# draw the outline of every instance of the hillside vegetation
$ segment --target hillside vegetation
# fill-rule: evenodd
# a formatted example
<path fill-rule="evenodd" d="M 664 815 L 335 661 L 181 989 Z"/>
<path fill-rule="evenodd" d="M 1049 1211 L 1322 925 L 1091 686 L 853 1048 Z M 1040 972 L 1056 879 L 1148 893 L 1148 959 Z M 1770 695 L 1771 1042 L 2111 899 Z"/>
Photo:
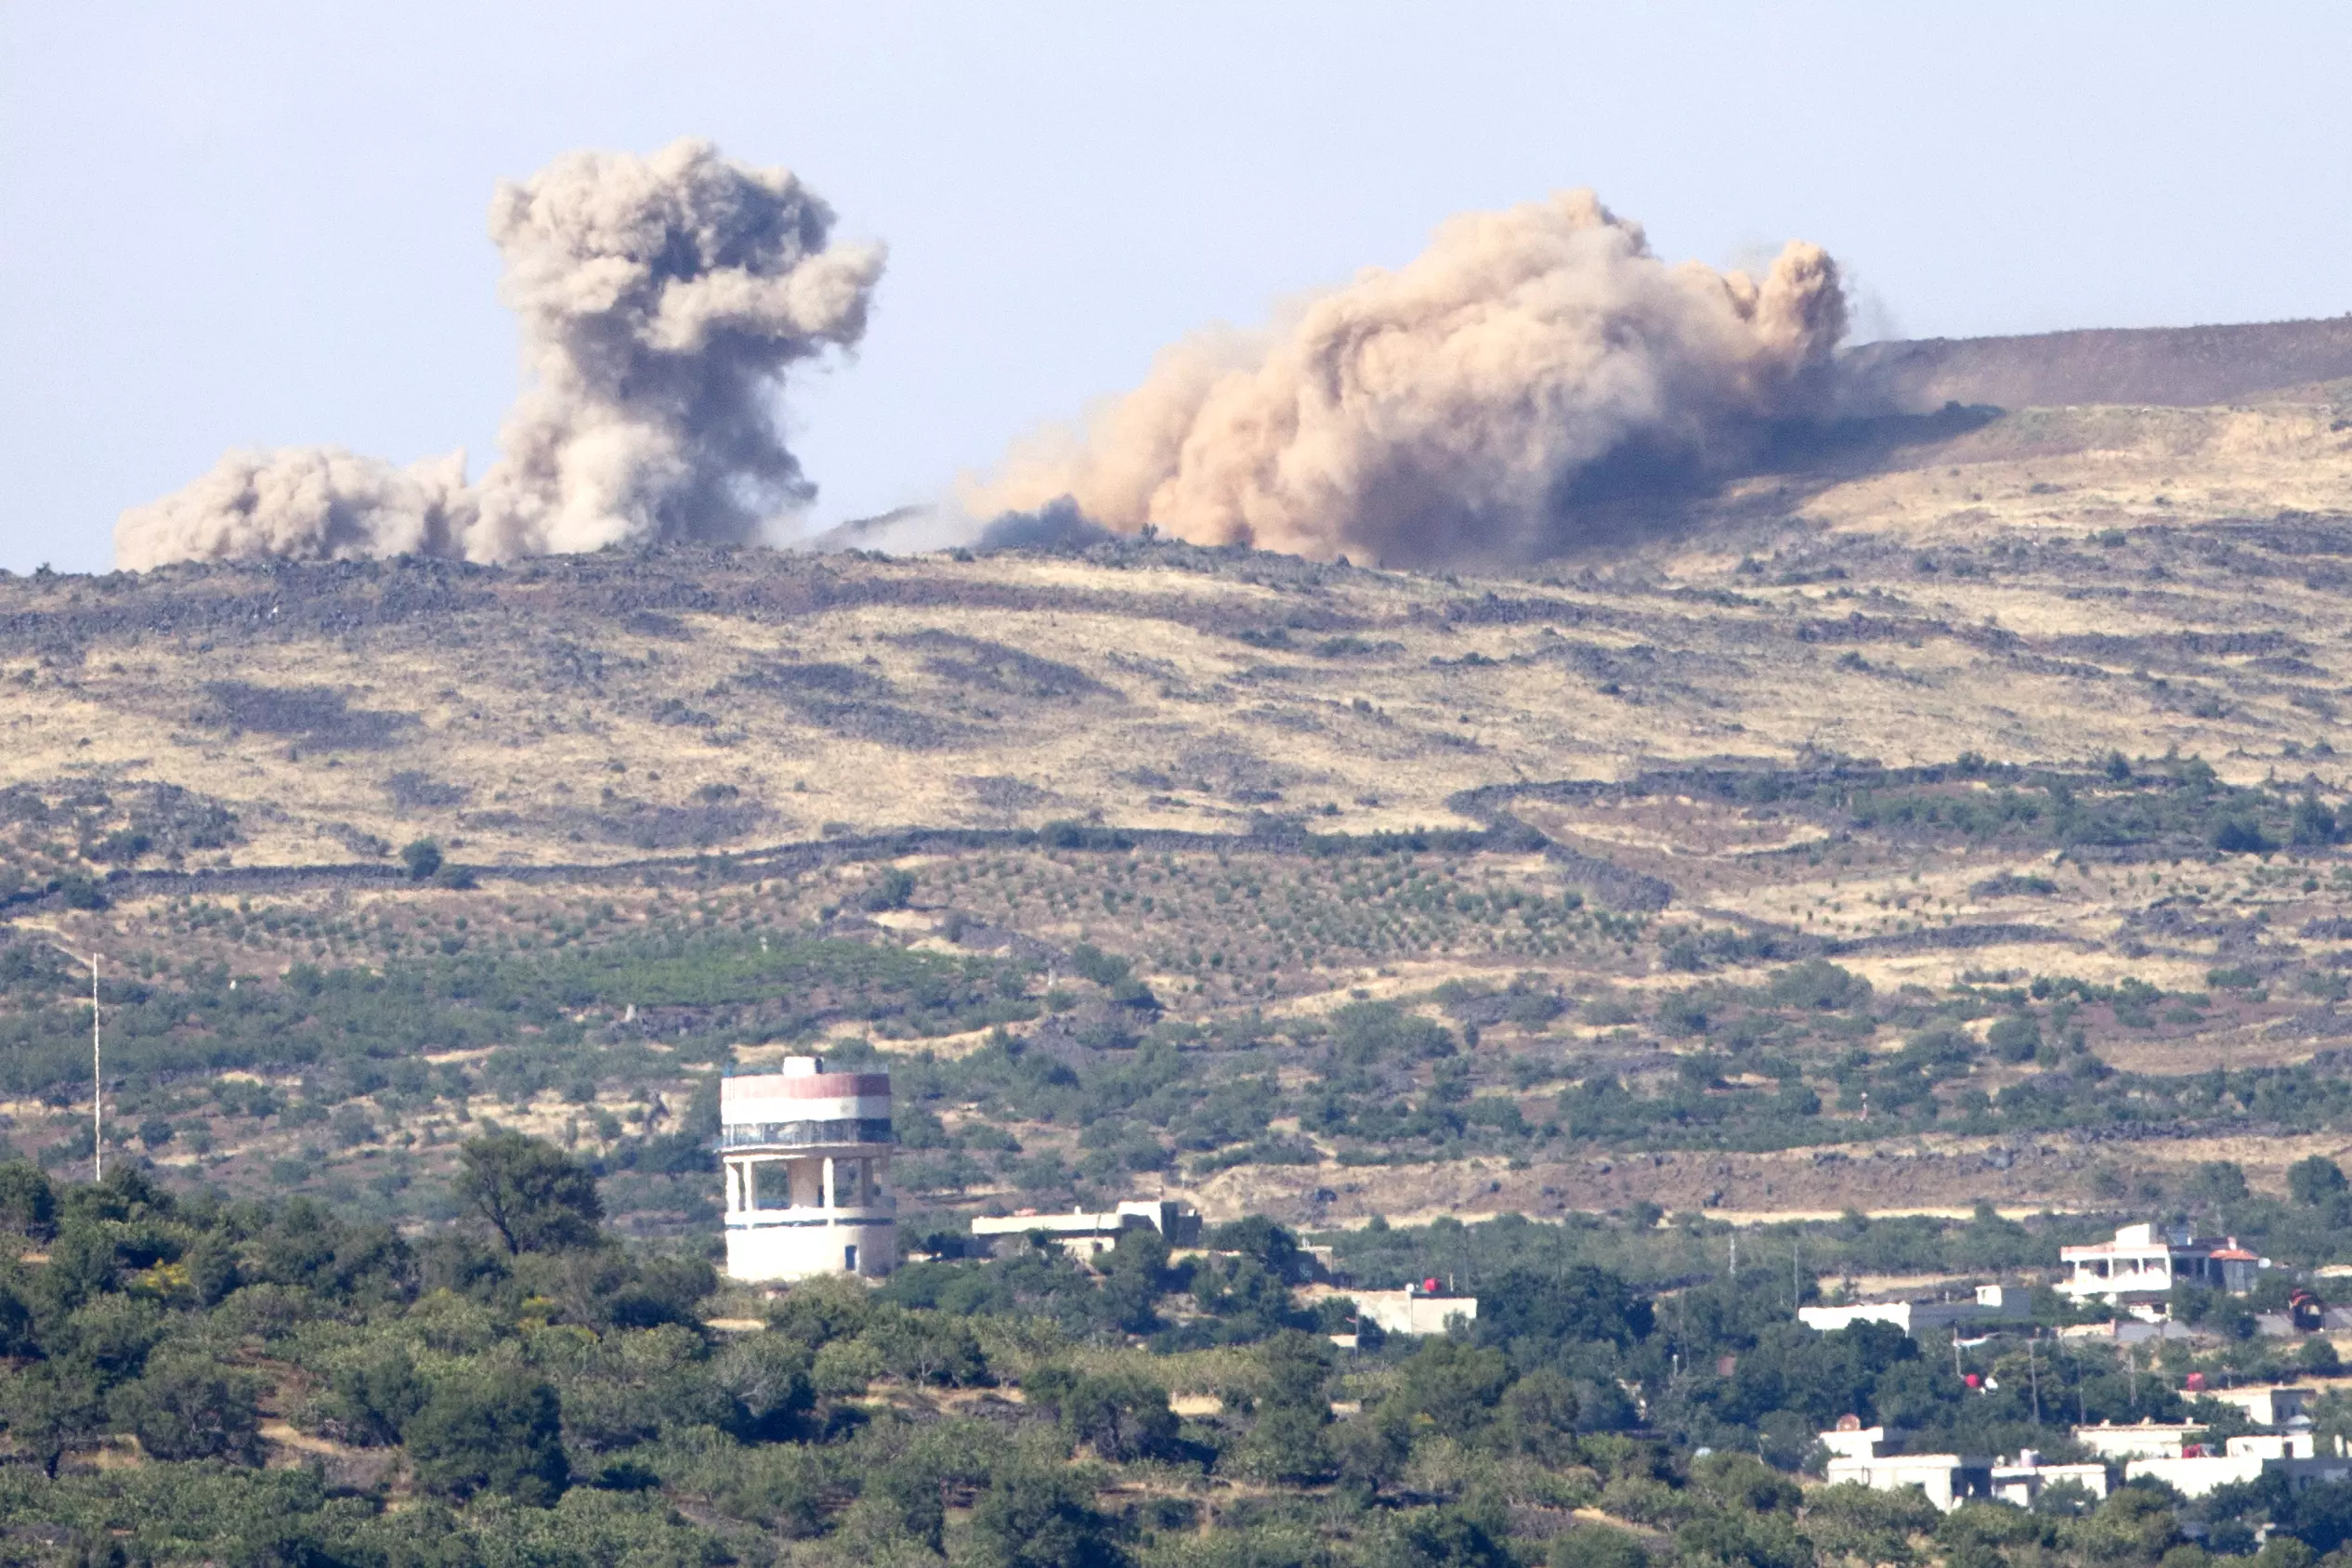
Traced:
<path fill-rule="evenodd" d="M 0 580 L 0 1220 L 20 1241 L 0 1263 L 1 1560 L 43 1562 L 940 1562 L 991 1568 L 1565 1568 L 2199 1564 L 2261 1547 L 2264 1568 L 2305 1568 L 2352 1533 L 2341 1488 L 2187 1504 L 2138 1487 L 2095 1509 L 1929 1511 L 1904 1497 L 1801 1485 L 1822 1427 L 1851 1413 L 1964 1451 L 2065 1450 L 2069 1419 L 2181 1413 L 2181 1376 L 2329 1370 L 2334 1351 L 2254 1336 L 2254 1302 L 2183 1300 L 2208 1337 L 2123 1365 L 2110 1349 L 2005 1339 L 1975 1348 L 1797 1328 L 1797 1303 L 1878 1282 L 2019 1278 L 2123 1218 L 2163 1216 L 2240 1235 L 2296 1271 L 2347 1261 L 2352 817 L 2337 737 L 2352 687 L 2352 395 L 2339 383 L 2236 408 L 1964 409 L 1795 434 L 1767 470 L 1575 556 L 1514 575 L 1420 575 L 1144 540 L 907 559 L 676 550 L 473 568 L 417 561 Z M 806 1051 L 894 1073 L 905 1268 L 881 1292 L 720 1287 L 713 1140 L 721 1075 Z M 1216 1228 L 1198 1257 L 1131 1237 L 1097 1270 L 1046 1251 L 966 1259 L 969 1217 L 1164 1194 L 1197 1202 Z M 1364 1290 L 1441 1275 L 1483 1300 L 1477 1325 L 1428 1343 L 1332 1347 L 1354 1312 L 1308 1283 L 1307 1241 Z M 475 1195 L 496 1159 L 565 1197 L 521 1232 L 486 1230 Z M 98 954 L 108 1180 L 90 1184 L 89 987 Z"/>
<path fill-rule="evenodd" d="M 2304 1568 L 2352 1535 L 2352 1484 L 2228 1488 L 2190 1505 L 2161 1487 L 2129 1486 L 2103 1504 L 2062 1493 L 2033 1512 L 1981 1502 L 1944 1518 L 1917 1495 L 1799 1483 L 1823 1459 L 1815 1434 L 1847 1414 L 1900 1427 L 1927 1449 L 2071 1453 L 2069 1420 L 2197 1418 L 2238 1431 L 2235 1408 L 2176 1392 L 2178 1379 L 2335 1369 L 2324 1340 L 2286 1358 L 2229 1326 L 2242 1303 L 2197 1303 L 2217 1339 L 2167 1344 L 2162 1365 L 2121 1367 L 2109 1346 L 2004 1340 L 1921 1346 L 1883 1324 L 1822 1335 L 1789 1320 L 1818 1290 L 1812 1269 L 1751 1246 L 1747 1282 L 1715 1262 L 1706 1227 L 1626 1221 L 1371 1229 L 1337 1248 L 1352 1268 L 1459 1268 L 1482 1294 L 1477 1321 L 1427 1340 L 1385 1342 L 1341 1295 L 1305 1305 L 1293 1288 L 1313 1267 L 1290 1232 L 1256 1219 L 1216 1227 L 1205 1251 L 1175 1256 L 1153 1230 L 1131 1231 L 1093 1268 L 1023 1246 L 993 1262 L 916 1262 L 876 1290 L 842 1279 L 776 1293 L 719 1286 L 708 1262 L 604 1235 L 590 1172 L 548 1145 L 505 1132 L 468 1142 L 451 1192 L 464 1221 L 410 1236 L 312 1202 L 176 1196 L 120 1163 L 104 1183 L 56 1186 L 26 1164 L 0 1165 L 0 1219 L 38 1252 L 0 1264 L 0 1409 L 13 1462 L 0 1466 L 0 1553 L 15 1562 L 977 1564 L 991 1568 L 1172 1568 L 1238 1561 L 1457 1568 L 1941 1562 L 2200 1565 L 2268 1537 L 2260 1568 Z M 2065 1234 L 1985 1213 L 1967 1224 L 1853 1225 L 1812 1241 L 1811 1260 L 2014 1269 Z M 2343 1174 L 2290 1210 L 2238 1192 L 2218 1201 L 2291 1244 L 2343 1221 Z M 2340 1435 L 2346 1413 L 2322 1404 L 2322 1436 Z M 2045 1322 L 2070 1315 L 2044 1291 Z"/>
<path fill-rule="evenodd" d="M 18 934 L 0 954 L 0 1083 L 14 1145 L 61 1170 L 86 1157 L 86 973 L 58 950 L 98 950 L 111 1042 L 111 1140 L 184 1178 L 427 1218 L 453 1144 L 485 1121 L 541 1132 L 601 1163 L 621 1224 L 707 1235 L 714 1075 L 790 1049 L 891 1059 L 900 1074 L 908 1187 L 942 1214 L 1162 1190 L 1293 1222 L 1659 1206 L 1773 1214 L 2149 1203 L 2257 1140 L 2293 1155 L 2340 1148 L 2345 804 L 2335 748 L 2352 561 L 2352 405 L 2324 389 L 2237 409 L 1960 411 L 1853 427 L 1633 542 L 1513 578 L 1425 577 L 1139 540 L 1058 553 L 885 558 L 680 552 L 542 560 L 502 571 L 421 562 L 207 568 L 0 581 L 0 883 Z"/>

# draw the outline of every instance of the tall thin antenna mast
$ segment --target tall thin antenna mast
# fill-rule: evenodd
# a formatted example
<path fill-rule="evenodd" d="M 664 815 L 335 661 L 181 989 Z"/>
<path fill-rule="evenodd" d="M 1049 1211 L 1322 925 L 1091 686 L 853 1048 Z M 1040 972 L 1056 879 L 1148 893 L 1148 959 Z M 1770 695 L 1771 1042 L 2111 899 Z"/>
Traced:
<path fill-rule="evenodd" d="M 92 1130 L 93 1134 L 93 1182 L 103 1181 L 103 1088 L 99 1000 L 99 953 L 94 946 L 86 954 L 66 944 L 65 934 L 48 925 L 33 925 L 28 928 L 45 933 L 44 946 L 75 961 L 86 961 L 90 970 L 91 986 L 93 1078 Z"/>
<path fill-rule="evenodd" d="M 93 1183 L 102 1182 L 102 1110 L 103 1088 L 99 1010 L 99 960 L 98 952 L 94 947 L 89 954 L 93 1036 Z"/>

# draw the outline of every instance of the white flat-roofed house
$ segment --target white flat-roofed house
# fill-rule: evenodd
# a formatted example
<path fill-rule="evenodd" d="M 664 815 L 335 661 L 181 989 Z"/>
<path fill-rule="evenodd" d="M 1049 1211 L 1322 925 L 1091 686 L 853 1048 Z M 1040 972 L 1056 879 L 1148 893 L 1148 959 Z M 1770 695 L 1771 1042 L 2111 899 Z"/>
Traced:
<path fill-rule="evenodd" d="M 974 1217 L 971 1222 L 971 1235 L 990 1247 L 998 1237 L 1039 1235 L 1073 1252 L 1093 1257 L 1116 1248 L 1120 1234 L 1131 1228 L 1156 1229 L 1173 1248 L 1196 1241 L 1201 1222 L 1196 1209 L 1174 1200 L 1121 1200 L 1113 1210 Z"/>
<path fill-rule="evenodd" d="M 2110 1495 L 2110 1473 L 2105 1463 L 2047 1464 L 2035 1450 L 2024 1449 L 2018 1454 L 2014 1464 L 1993 1466 L 1991 1477 L 1991 1494 L 1995 1499 L 2029 1509 L 2046 1488 L 2067 1483 L 2080 1485 L 2092 1498 L 2103 1500 Z"/>
<path fill-rule="evenodd" d="M 1825 1470 L 1829 1483 L 1855 1483 L 1881 1491 L 1917 1487 L 1940 1509 L 1949 1512 L 1968 1499 L 1992 1497 L 1993 1466 L 1991 1459 L 1944 1454 L 1876 1456 L 1869 1458 L 1832 1457 Z"/>
<path fill-rule="evenodd" d="M 1371 1320 L 1386 1334 L 1420 1337 L 1445 1334 L 1454 1319 L 1473 1322 L 1478 1316 L 1479 1300 L 1473 1296 L 1429 1291 L 1416 1285 L 1394 1290 L 1375 1290 L 1314 1284 L 1302 1287 L 1298 1294 L 1301 1304 L 1310 1308 L 1327 1299 L 1345 1299 L 1354 1303 L 1359 1318 Z"/>
<path fill-rule="evenodd" d="M 2244 1411 L 2248 1419 L 2260 1426 L 2281 1427 L 2302 1417 L 2316 1390 L 2306 1386 L 2268 1386 L 2263 1387 L 2203 1391 L 2199 1397 L 2215 1400 Z"/>
<path fill-rule="evenodd" d="M 2241 1294 L 2250 1289 L 2263 1261 L 2228 1241 L 2218 1247 L 2199 1241 L 2187 1228 L 2163 1229 L 2145 1222 L 2119 1228 L 2110 1241 L 2059 1249 L 2066 1274 L 2055 1288 L 2077 1301 L 2103 1301 L 2151 1321 L 2166 1316 L 2171 1290 L 2181 1282 Z"/>
<path fill-rule="evenodd" d="M 1860 1427 L 1857 1418 L 1844 1417 L 1835 1430 L 1819 1433 L 1819 1440 L 1834 1458 L 1866 1460 L 1876 1457 L 1887 1443 L 1884 1426 Z"/>
<path fill-rule="evenodd" d="M 2123 1424 L 2103 1422 L 2097 1425 L 2076 1425 L 2071 1433 L 2077 1445 L 2106 1459 L 2118 1460 L 2182 1457 L 2189 1444 L 2202 1438 L 2208 1429 L 2203 1424 L 2142 1422 Z"/>
<path fill-rule="evenodd" d="M 2188 1497 L 2202 1496 L 2222 1485 L 2255 1481 L 2271 1462 L 2257 1455 L 2237 1454 L 2211 1455 L 2199 1454 L 2132 1459 L 2125 1464 L 2126 1481 L 2149 1477 L 2164 1482 Z"/>
<path fill-rule="evenodd" d="M 1970 1300 L 1911 1300 L 1802 1307 L 1797 1313 L 1800 1322 L 1823 1333 L 1841 1330 L 1862 1322 L 1887 1323 L 1914 1337 L 1925 1331 L 1959 1326 L 2029 1321 L 2032 1315 L 2030 1292 L 2018 1286 L 1993 1285 L 1977 1287 Z"/>
<path fill-rule="evenodd" d="M 2319 1455 L 2313 1436 L 2308 1431 L 2244 1434 L 2226 1440 L 2223 1453 L 2132 1460 L 2126 1467 L 2127 1480 L 2149 1476 L 2168 1483 L 2186 1496 L 2202 1496 L 2221 1485 L 2247 1482 L 2267 1473 L 2282 1475 L 2292 1491 L 2300 1492 L 2313 1484 L 2352 1480 L 2352 1457 Z"/>
<path fill-rule="evenodd" d="M 895 1199 L 887 1181 L 895 1143 L 890 1077 L 886 1072 L 826 1073 L 821 1057 L 789 1057 L 777 1073 L 729 1077 L 721 1082 L 721 1160 L 724 1183 L 727 1274 L 742 1281 L 785 1281 L 835 1274 L 872 1277 L 889 1274 L 896 1262 Z"/>
<path fill-rule="evenodd" d="M 1835 1430 L 1819 1433 L 1819 1440 L 1831 1455 L 1824 1471 L 1830 1484 L 1855 1483 L 1884 1491 L 1917 1486 L 1940 1510 L 1950 1511 L 1969 1498 L 1984 1498 L 1993 1496 L 1993 1463 L 1991 1459 L 1946 1454 L 1907 1455 L 1884 1453 L 1888 1444 L 1884 1427 L 1861 1428 L 1853 1417 L 1846 1417 Z"/>

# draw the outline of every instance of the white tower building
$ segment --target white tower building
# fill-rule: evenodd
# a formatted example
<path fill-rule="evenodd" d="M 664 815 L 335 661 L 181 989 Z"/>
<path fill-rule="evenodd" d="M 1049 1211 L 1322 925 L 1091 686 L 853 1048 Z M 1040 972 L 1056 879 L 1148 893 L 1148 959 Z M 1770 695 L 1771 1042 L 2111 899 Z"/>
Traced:
<path fill-rule="evenodd" d="M 725 1184 L 727 1274 L 738 1281 L 780 1281 L 833 1274 L 877 1276 L 888 1274 L 896 1263 L 895 1199 L 888 1185 L 889 1157 L 895 1143 L 888 1073 L 827 1073 L 819 1057 L 785 1058 L 779 1073 L 730 1077 L 722 1081 L 720 1150 Z"/>

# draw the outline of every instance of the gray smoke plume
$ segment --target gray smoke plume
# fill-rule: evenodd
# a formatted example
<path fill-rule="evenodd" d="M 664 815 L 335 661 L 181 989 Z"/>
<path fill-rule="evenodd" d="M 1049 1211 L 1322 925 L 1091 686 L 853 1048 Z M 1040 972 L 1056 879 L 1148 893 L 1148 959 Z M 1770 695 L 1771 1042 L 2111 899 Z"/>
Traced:
<path fill-rule="evenodd" d="M 1418 259 L 1307 300 L 1265 333 L 1200 335 L 1165 349 L 1142 385 L 1098 410 L 1082 431 L 1051 430 L 1018 445 L 994 476 L 966 481 L 961 501 L 974 516 L 1032 511 L 1065 496 L 1091 520 L 1130 533 L 1147 525 L 1200 543 L 1241 543 L 1328 559 L 1346 552 L 1395 565 L 1543 556 L 1605 525 L 1610 494 L 1716 471 L 1767 422 L 1810 411 L 1847 319 L 1836 266 L 1818 246 L 1791 242 L 1763 280 L 1657 260 L 1640 230 L 1578 189 L 1539 203 L 1450 219 Z"/>
<path fill-rule="evenodd" d="M 884 256 L 880 247 L 828 244 L 834 214 L 789 173 L 730 163 L 704 141 L 682 140 L 647 158 L 596 152 L 568 153 L 523 184 L 502 183 L 491 203 L 489 229 L 505 262 L 501 296 L 518 314 L 529 385 L 503 423 L 500 457 L 476 487 L 465 484 L 463 452 L 402 468 L 332 447 L 233 453 L 182 491 L 122 514 L 115 531 L 117 565 L 138 569 L 175 560 L 268 556 L 316 559 L 424 554 L 487 562 L 659 539 L 748 542 L 766 518 L 815 493 L 777 431 L 774 398 L 778 380 L 792 364 L 858 342 Z"/>

